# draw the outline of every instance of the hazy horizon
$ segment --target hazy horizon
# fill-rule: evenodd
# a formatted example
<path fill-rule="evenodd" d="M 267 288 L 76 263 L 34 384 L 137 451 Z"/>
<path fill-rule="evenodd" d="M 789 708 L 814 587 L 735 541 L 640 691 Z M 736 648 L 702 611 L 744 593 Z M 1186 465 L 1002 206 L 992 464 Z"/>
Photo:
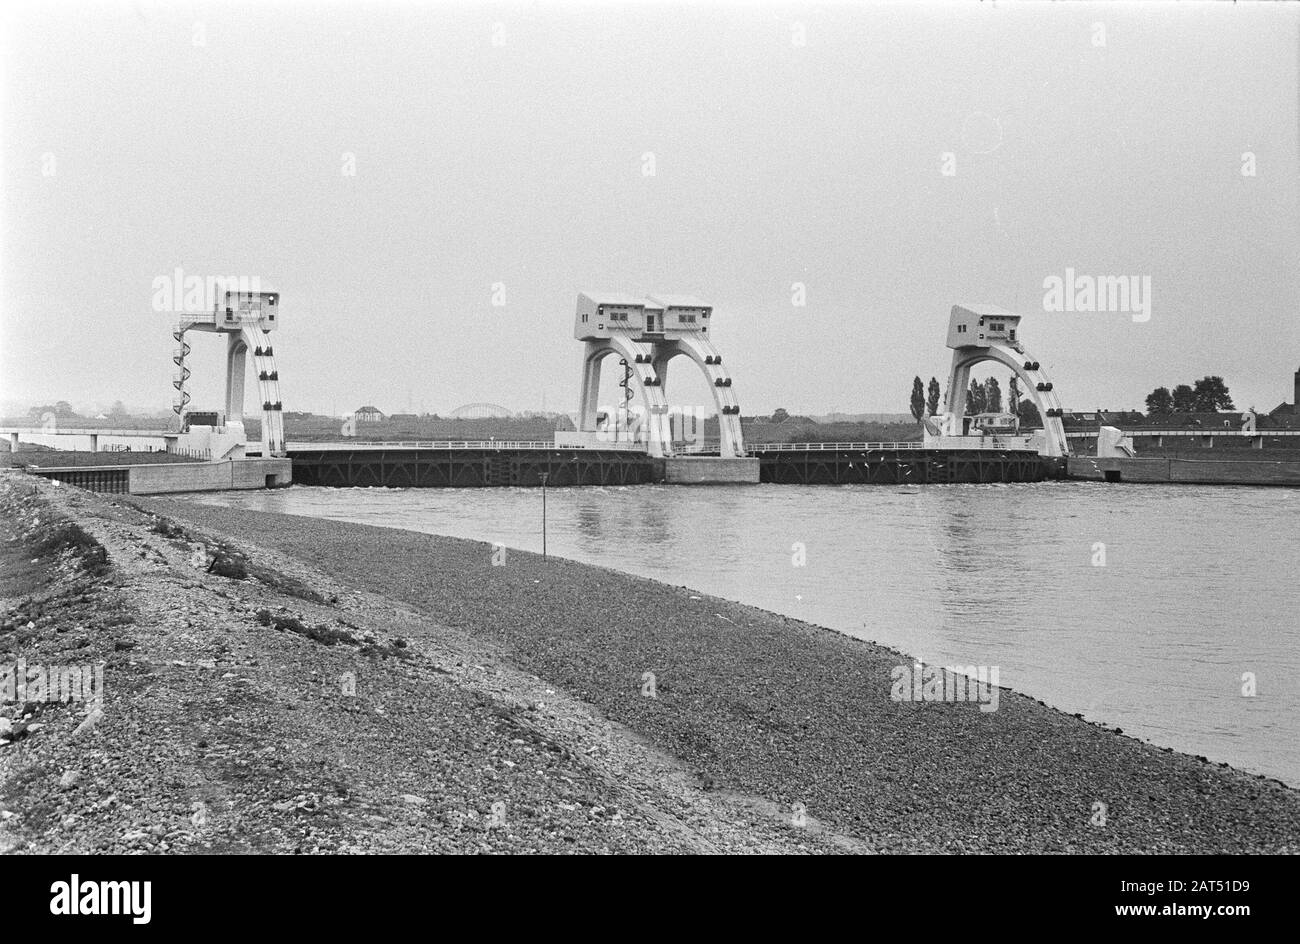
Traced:
<path fill-rule="evenodd" d="M 905 413 L 913 375 L 947 377 L 947 316 L 954 303 L 991 303 L 1023 314 L 1022 336 L 1069 408 L 1141 408 L 1150 389 L 1222 374 L 1238 406 L 1267 410 L 1292 397 L 1292 374 L 1300 364 L 1300 8 L 1293 4 L 598 5 L 218 4 L 201 9 L 150 3 L 85 6 L 14 3 L 1 12 L 3 202 L 0 206 L 0 401 L 170 405 L 174 314 L 153 311 L 154 279 L 173 274 L 258 277 L 283 293 L 282 328 L 274 335 L 286 409 L 337 414 L 370 403 L 387 412 L 444 412 L 473 401 L 565 413 L 577 407 L 581 346 L 571 335 L 576 293 L 587 289 L 694 294 L 715 305 L 714 335 L 747 414 Z M 1150 314 L 1044 311 L 1044 281 L 1066 273 L 1150 278 Z M 218 342 L 191 337 L 194 407 L 217 406 L 223 377 Z M 675 367 L 669 396 L 695 403 L 707 388 Z"/>

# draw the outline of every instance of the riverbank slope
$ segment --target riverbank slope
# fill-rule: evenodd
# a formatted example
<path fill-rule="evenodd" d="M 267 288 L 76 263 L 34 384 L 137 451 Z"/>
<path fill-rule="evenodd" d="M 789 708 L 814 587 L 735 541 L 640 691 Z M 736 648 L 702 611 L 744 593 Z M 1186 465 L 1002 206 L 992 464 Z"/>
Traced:
<path fill-rule="evenodd" d="M 1152 746 L 1054 710 L 1005 690 L 995 713 L 970 703 L 899 702 L 890 698 L 893 670 L 912 661 L 900 653 L 781 616 L 626 574 L 511 550 L 503 556 L 489 544 L 322 520 L 158 501 L 150 508 L 311 564 L 332 577 L 383 595 L 500 650 L 506 661 L 584 699 L 604 716 L 686 763 L 704 787 L 770 802 L 780 811 L 802 810 L 832 831 L 882 851 L 1208 852 L 1293 851 L 1300 847 L 1300 793 L 1281 784 Z M 646 697 L 647 672 L 654 675 L 656 697 Z"/>
<path fill-rule="evenodd" d="M 319 851 L 680 851 L 1285 852 L 1300 849 L 1300 793 L 1281 784 L 1138 742 L 1004 690 L 994 713 L 973 704 L 893 701 L 891 671 L 911 661 L 902 654 L 774 614 L 620 573 L 472 542 L 401 531 L 195 504 L 181 499 L 110 499 L 12 474 L 4 475 L 6 521 L 34 514 L 74 519 L 105 551 L 109 571 L 89 590 L 66 572 L 32 564 L 26 588 L 9 587 L 0 661 L 106 659 L 105 713 L 91 732 L 69 740 L 85 712 L 63 705 L 43 708 L 46 727 L 0 750 L 0 841 L 32 852 L 117 849 Z"/>
<path fill-rule="evenodd" d="M 102 672 L 102 700 L 52 701 L 33 687 L 8 700 L 0 677 L 0 852 L 16 853 L 799 852 L 862 850 L 861 844 L 810 824 L 797 830 L 771 805 L 702 789 L 693 772 L 551 685 L 501 662 L 496 647 L 432 620 L 401 603 L 356 589 L 293 560 L 137 508 L 123 496 L 103 496 L 14 472 L 0 472 L 0 673 L 17 664 Z"/>

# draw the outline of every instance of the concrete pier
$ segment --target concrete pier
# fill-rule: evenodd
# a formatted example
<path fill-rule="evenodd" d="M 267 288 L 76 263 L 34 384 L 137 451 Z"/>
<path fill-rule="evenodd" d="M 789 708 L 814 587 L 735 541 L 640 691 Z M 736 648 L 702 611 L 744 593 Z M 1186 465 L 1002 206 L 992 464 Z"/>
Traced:
<path fill-rule="evenodd" d="M 78 466 L 29 468 L 31 473 L 90 490 L 140 495 L 231 490 L 246 490 L 289 486 L 292 482 L 292 461 L 286 458 L 243 459 L 220 462 L 207 462 L 105 466 Z"/>
<path fill-rule="evenodd" d="M 1068 478 L 1073 479 L 1115 482 L 1239 485 L 1265 485 L 1300 486 L 1300 461 L 1257 458 L 1219 459 L 1193 459 L 1170 457 L 1139 457 L 1120 458 L 1072 457 L 1068 460 Z"/>

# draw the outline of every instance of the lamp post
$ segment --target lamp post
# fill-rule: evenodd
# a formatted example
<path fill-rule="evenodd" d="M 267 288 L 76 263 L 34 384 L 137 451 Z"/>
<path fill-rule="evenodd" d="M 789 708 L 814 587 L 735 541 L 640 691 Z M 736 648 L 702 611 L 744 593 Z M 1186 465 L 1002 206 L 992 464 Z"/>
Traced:
<path fill-rule="evenodd" d="M 549 473 L 544 472 L 540 474 L 542 489 L 542 510 L 543 514 L 542 518 L 543 532 L 542 536 L 543 540 L 543 558 L 546 559 L 547 555 L 547 484 Z"/>

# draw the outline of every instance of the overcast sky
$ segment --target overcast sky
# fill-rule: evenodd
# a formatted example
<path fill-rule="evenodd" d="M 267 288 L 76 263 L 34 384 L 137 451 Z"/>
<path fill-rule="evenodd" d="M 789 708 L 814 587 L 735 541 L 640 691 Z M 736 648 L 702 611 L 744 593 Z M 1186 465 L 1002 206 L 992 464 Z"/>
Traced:
<path fill-rule="evenodd" d="M 172 314 L 152 310 L 153 279 L 173 274 L 257 276 L 283 292 L 283 327 L 275 342 L 287 409 L 349 410 L 363 403 L 443 412 L 470 401 L 567 411 L 576 407 L 581 346 L 571 335 L 575 294 L 585 288 L 694 294 L 715 304 L 715 331 L 745 412 L 906 411 L 912 376 L 947 373 L 946 320 L 954 302 L 987 302 L 1024 313 L 1023 337 L 1071 408 L 1140 406 L 1150 388 L 1222 373 L 1241 407 L 1288 401 L 1300 354 L 1299 4 L 612 5 L 140 4 L 7 4 L 3 16 L 0 399 L 170 405 Z M 1150 276 L 1151 314 L 1043 311 L 1044 280 L 1069 268 L 1090 276 Z M 194 341 L 195 407 L 219 405 L 220 347 L 210 335 Z M 793 305 L 793 283 L 806 286 L 806 306 Z M 494 284 L 505 284 L 505 306 L 492 306 Z M 692 381 L 670 398 L 702 396 Z"/>

